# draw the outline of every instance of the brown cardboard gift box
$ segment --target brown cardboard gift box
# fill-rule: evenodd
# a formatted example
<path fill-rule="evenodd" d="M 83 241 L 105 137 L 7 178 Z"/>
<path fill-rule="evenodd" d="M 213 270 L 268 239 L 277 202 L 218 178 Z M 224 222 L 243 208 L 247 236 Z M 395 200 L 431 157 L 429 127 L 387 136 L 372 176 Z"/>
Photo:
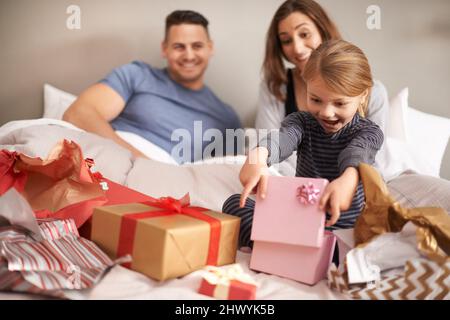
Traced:
<path fill-rule="evenodd" d="M 182 276 L 208 265 L 223 265 L 235 263 L 240 218 L 198 207 L 189 207 L 189 199 L 187 195 L 180 200 L 169 198 L 154 199 L 153 201 L 99 207 L 94 210 L 92 220 L 91 239 L 113 259 L 128 254 L 132 255 L 132 261 L 127 267 L 147 275 L 155 280 L 164 280 Z"/>

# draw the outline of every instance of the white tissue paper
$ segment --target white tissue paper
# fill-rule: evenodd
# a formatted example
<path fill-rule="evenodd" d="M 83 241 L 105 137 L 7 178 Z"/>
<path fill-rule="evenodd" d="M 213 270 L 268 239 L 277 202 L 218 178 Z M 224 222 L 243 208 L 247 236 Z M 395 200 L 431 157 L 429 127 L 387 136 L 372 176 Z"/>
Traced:
<path fill-rule="evenodd" d="M 0 226 L 4 224 L 2 220 L 6 220 L 9 222 L 8 224 L 20 226 L 32 232 L 33 238 L 37 241 L 43 240 L 40 229 L 37 222 L 32 209 L 29 204 L 23 196 L 18 193 L 16 189 L 11 188 L 0 197 Z"/>
<path fill-rule="evenodd" d="M 403 268 L 406 262 L 412 259 L 419 258 L 421 255 L 417 248 L 417 243 L 415 231 L 416 227 L 410 222 L 405 226 L 401 232 L 395 233 L 386 233 L 376 237 L 372 240 L 363 248 L 355 248 L 349 251 L 346 256 L 348 275 L 348 280 L 349 284 L 360 283 L 365 283 L 379 280 L 381 272 L 397 268 Z"/>

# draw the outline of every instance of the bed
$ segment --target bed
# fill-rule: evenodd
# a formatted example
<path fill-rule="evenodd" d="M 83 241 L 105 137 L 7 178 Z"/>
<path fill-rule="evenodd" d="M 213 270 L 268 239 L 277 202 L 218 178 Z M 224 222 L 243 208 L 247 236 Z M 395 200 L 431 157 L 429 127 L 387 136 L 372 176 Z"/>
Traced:
<path fill-rule="evenodd" d="M 0 128 L 0 148 L 22 152 L 32 156 L 46 157 L 51 148 L 62 139 L 67 139 L 77 142 L 84 152 L 84 156 L 95 159 L 95 168 L 111 180 L 154 197 L 169 196 L 179 198 L 189 191 L 192 204 L 220 211 L 224 201 L 229 195 L 241 192 L 238 174 L 245 157 L 241 156 L 211 159 L 191 164 L 177 165 L 165 151 L 133 134 L 119 133 L 123 138 L 149 155 L 153 159 L 134 159 L 129 151 L 104 138 L 84 131 L 62 120 L 48 118 L 48 113 L 47 118 L 9 122 Z M 395 137 L 389 136 L 388 154 L 385 163 L 386 168 L 390 168 L 388 185 L 393 196 L 403 205 L 411 207 L 429 205 L 442 207 L 450 214 L 450 181 L 439 178 L 439 168 L 450 133 L 450 119 L 437 119 L 441 126 L 434 125 L 434 130 L 441 130 L 440 134 L 444 136 L 445 144 L 441 145 L 437 157 L 439 164 L 424 161 L 425 157 L 410 152 L 407 144 Z M 197 293 L 202 271 L 196 271 L 183 277 L 163 282 L 157 282 L 143 275 L 120 266 L 116 266 L 94 287 L 88 290 L 67 292 L 67 297 L 74 299 L 211 299 Z M 256 299 L 347 299 L 344 295 L 330 289 L 327 284 L 327 280 L 323 280 L 314 286 L 310 286 L 276 276 L 252 271 L 248 268 L 250 257 L 249 253 L 238 251 L 236 261 L 244 270 L 255 278 L 259 285 L 256 295 Z M 40 299 L 44 297 L 13 293 L 1 292 L 0 299 Z M 272 169 L 271 174 L 280 175 L 277 170 Z M 143 175 L 152 179 L 142 179 Z M 428 155 L 433 155 L 427 148 Z M 70 104 L 70 99 L 65 104 Z"/>
<path fill-rule="evenodd" d="M 180 197 L 189 191 L 193 204 L 220 211 L 223 201 L 230 195 L 241 191 L 238 176 L 240 167 L 244 160 L 243 156 L 226 159 L 220 159 L 225 163 L 198 163 L 181 166 L 155 160 L 141 159 L 133 160 L 129 152 L 108 140 L 80 130 L 63 121 L 38 119 L 11 123 L 2 127 L 0 142 L 1 148 L 13 149 L 34 156 L 45 157 L 54 144 L 64 138 L 77 142 L 84 152 L 84 156 L 95 159 L 95 168 L 105 176 L 116 182 L 155 197 L 166 196 Z M 198 270 L 184 277 L 159 283 L 143 275 L 120 266 L 115 266 L 94 289 L 84 292 L 70 292 L 69 296 L 74 299 L 207 299 L 207 297 L 197 293 L 202 273 Z M 278 277 L 261 273 L 257 274 L 248 269 L 250 254 L 238 251 L 237 261 L 245 271 L 253 274 L 261 286 L 257 292 L 257 299 L 335 299 L 344 298 L 340 294 L 329 290 L 325 280 L 313 287 Z M 37 298 L 33 296 L 6 293 L 1 293 L 0 298 Z M 140 179 L 144 175 L 153 179 Z M 162 157 L 166 156 L 161 152 Z"/>

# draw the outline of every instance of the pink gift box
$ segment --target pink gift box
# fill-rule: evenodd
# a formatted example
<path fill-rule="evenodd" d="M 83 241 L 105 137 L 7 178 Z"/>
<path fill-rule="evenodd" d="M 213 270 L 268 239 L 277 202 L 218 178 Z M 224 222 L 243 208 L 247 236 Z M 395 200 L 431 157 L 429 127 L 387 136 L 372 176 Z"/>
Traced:
<path fill-rule="evenodd" d="M 268 182 L 266 198 L 262 199 L 257 195 L 251 238 L 254 242 L 250 265 L 251 269 L 281 276 L 312 285 L 325 278 L 327 270 L 331 262 L 336 241 L 335 236 L 330 232 L 325 232 L 325 212 L 319 209 L 318 202 L 328 182 L 326 179 L 320 179 L 293 177 L 276 177 L 270 176 Z"/>
<path fill-rule="evenodd" d="M 325 232 L 324 240 L 322 246 L 319 248 L 305 246 L 271 242 L 255 241 L 252 253 L 250 265 L 251 269 L 292 279 L 306 284 L 313 285 L 326 277 L 328 268 L 331 262 L 336 240 L 335 236 L 330 232 Z"/>

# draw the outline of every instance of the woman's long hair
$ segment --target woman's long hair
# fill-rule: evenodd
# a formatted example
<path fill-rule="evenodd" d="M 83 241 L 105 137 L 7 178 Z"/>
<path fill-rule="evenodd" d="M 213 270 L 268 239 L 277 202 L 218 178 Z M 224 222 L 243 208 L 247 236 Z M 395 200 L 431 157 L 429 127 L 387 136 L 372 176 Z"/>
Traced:
<path fill-rule="evenodd" d="M 278 34 L 278 26 L 281 21 L 288 17 L 291 13 L 298 12 L 305 14 L 312 20 L 318 29 L 323 42 L 333 39 L 341 39 L 340 33 L 323 8 L 319 4 L 312 0 L 287 0 L 277 10 L 271 22 L 267 33 L 265 55 L 263 66 L 264 79 L 269 90 L 278 100 L 283 101 L 286 99 L 281 90 L 281 86 L 287 83 L 287 79 L 286 70 L 283 61 L 284 56 L 280 40 Z"/>

